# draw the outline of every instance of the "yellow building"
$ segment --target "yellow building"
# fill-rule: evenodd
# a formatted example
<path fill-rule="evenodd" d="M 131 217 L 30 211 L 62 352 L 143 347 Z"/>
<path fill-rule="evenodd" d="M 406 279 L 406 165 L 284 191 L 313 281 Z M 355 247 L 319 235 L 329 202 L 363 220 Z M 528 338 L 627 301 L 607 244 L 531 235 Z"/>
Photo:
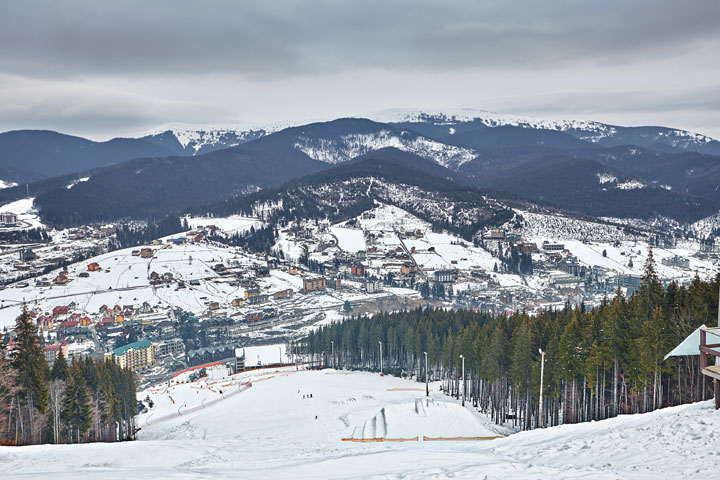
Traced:
<path fill-rule="evenodd" d="M 146 339 L 117 348 L 113 350 L 113 356 L 116 363 L 123 369 L 135 370 L 141 368 L 154 364 L 154 348 L 152 343 Z"/>

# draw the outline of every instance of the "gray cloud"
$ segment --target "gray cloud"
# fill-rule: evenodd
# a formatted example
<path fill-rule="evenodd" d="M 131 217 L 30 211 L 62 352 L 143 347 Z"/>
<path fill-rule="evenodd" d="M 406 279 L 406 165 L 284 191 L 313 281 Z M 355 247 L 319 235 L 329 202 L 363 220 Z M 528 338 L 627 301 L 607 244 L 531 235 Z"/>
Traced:
<path fill-rule="evenodd" d="M 177 0 L 121 2 L 27 0 L 0 4 L 0 128 L 46 127 L 98 135 L 125 132 L 165 121 L 226 122 L 240 119 L 263 122 L 275 119 L 340 115 L 373 108 L 471 106 L 540 115 L 562 113 L 572 117 L 595 113 L 645 121 L 654 112 L 677 113 L 678 127 L 691 128 L 691 108 L 718 114 L 717 92 L 720 1 L 704 0 L 683 3 L 668 0 L 604 1 L 481 1 L 331 1 L 274 0 L 267 2 L 211 1 L 201 2 Z M 703 121 L 704 133 L 720 133 L 720 122 Z"/>
<path fill-rule="evenodd" d="M 84 75 L 133 72 L 149 74 L 190 73 L 207 70 L 269 76 L 344 71 L 355 68 L 462 69 L 478 67 L 548 67 L 576 62 L 632 62 L 640 55 L 678 55 L 707 37 L 718 39 L 717 21 L 720 16 L 720 2 L 709 0 L 682 3 L 675 1 L 485 1 L 388 1 L 366 0 L 362 2 L 273 0 L 260 5 L 248 2 L 226 1 L 193 2 L 183 1 L 67 2 L 27 0 L 3 4 L 0 19 L 0 61 L 22 73 L 53 75 Z"/>

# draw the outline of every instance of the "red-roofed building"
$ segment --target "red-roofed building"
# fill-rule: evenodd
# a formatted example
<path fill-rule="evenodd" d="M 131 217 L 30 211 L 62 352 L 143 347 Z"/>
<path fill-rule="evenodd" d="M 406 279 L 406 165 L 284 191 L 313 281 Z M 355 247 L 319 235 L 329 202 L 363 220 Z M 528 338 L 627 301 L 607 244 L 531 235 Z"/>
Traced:
<path fill-rule="evenodd" d="M 97 326 L 102 327 L 108 325 L 114 324 L 115 322 L 114 318 L 112 317 L 103 317 L 98 323 L 97 321 Z"/>
<path fill-rule="evenodd" d="M 69 310 L 69 306 L 63 305 L 65 306 L 57 306 L 53 308 L 53 316 L 55 316 L 56 317 L 60 315 L 64 315 L 68 314 Z"/>
<path fill-rule="evenodd" d="M 67 320 L 69 321 L 64 321 L 60 323 L 60 327 L 65 329 L 66 328 L 71 328 L 76 327 L 78 326 L 78 322 L 73 320 Z"/>

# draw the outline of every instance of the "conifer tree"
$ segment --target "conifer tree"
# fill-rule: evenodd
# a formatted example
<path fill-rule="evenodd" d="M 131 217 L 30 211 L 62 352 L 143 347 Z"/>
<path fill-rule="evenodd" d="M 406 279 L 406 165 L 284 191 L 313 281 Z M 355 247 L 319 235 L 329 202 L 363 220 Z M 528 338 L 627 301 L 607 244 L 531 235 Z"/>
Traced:
<path fill-rule="evenodd" d="M 12 414 L 11 407 L 17 388 L 17 374 L 5 357 L 5 345 L 1 334 L 0 336 L 0 426 L 5 425 L 10 425 L 11 416 Z M 11 444 L 11 439 L 9 429 L 0 428 L 0 444 L 6 443 Z M 6 437 L 3 436 L 4 433 L 8 433 Z"/>
<path fill-rule="evenodd" d="M 86 383 L 81 371 L 78 367 L 74 367 L 70 373 L 69 382 L 66 389 L 61 417 L 66 424 L 71 440 L 74 436 L 78 443 L 82 442 L 82 437 L 91 425 L 91 415 Z"/>
<path fill-rule="evenodd" d="M 68 377 L 68 366 L 65 358 L 61 350 L 58 355 L 53 365 L 51 372 L 51 379 L 56 380 L 66 381 Z"/>
<path fill-rule="evenodd" d="M 17 347 L 12 353 L 12 365 L 17 373 L 20 389 L 20 399 L 27 408 L 29 430 L 23 436 L 23 442 L 34 443 L 36 439 L 35 422 L 35 412 L 42 414 L 46 412 L 48 401 L 48 387 L 45 381 L 49 373 L 49 369 L 38 337 L 36 327 L 25 308 L 22 313 L 17 319 L 15 331 Z"/>

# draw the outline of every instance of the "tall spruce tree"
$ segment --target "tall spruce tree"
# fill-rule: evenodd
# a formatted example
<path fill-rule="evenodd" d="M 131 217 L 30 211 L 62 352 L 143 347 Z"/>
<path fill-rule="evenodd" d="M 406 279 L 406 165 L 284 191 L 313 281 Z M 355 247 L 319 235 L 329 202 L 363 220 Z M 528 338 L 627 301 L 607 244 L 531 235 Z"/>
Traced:
<path fill-rule="evenodd" d="M 28 428 L 22 441 L 28 443 L 36 442 L 35 412 L 43 414 L 47 411 L 49 390 L 45 381 L 49 373 L 49 369 L 38 337 L 36 328 L 26 309 L 24 307 L 22 314 L 17 318 L 15 327 L 17 348 L 12 352 L 12 365 L 17 373 L 20 389 L 20 399 L 27 408 L 28 420 Z"/>
<path fill-rule="evenodd" d="M 66 423 L 71 442 L 73 437 L 80 443 L 84 434 L 91 427 L 91 414 L 89 401 L 85 379 L 80 368 L 75 366 L 70 373 L 69 382 L 66 388 L 61 418 Z"/>
<path fill-rule="evenodd" d="M 55 380 L 59 380 L 66 381 L 68 377 L 68 367 L 67 362 L 61 350 L 58 355 L 53 365 L 51 372 L 51 379 Z"/>

